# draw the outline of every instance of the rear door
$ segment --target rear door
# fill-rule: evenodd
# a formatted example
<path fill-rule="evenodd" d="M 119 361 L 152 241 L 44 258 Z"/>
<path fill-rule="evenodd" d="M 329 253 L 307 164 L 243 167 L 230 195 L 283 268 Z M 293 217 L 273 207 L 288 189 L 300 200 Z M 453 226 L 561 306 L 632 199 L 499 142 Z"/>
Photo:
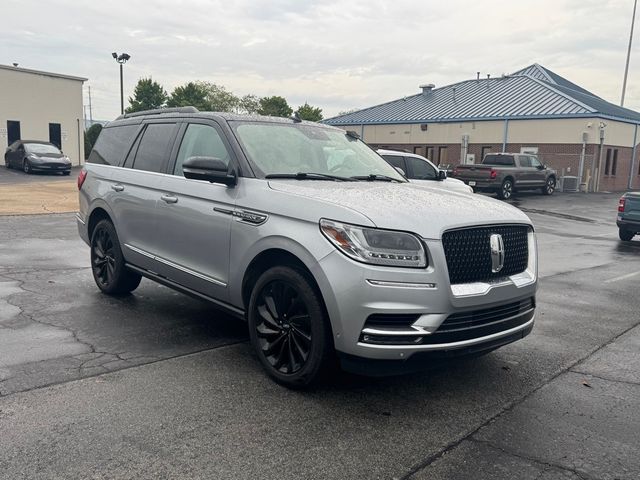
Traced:
<path fill-rule="evenodd" d="M 117 231 L 126 258 L 130 262 L 140 267 L 157 272 L 157 263 L 155 256 L 159 247 L 158 230 L 158 212 L 156 207 L 161 195 L 162 181 L 177 132 L 177 123 L 173 122 L 146 123 L 139 134 L 125 161 L 124 168 L 115 168 L 110 180 L 110 186 L 114 193 L 110 204 L 117 220 Z"/>
<path fill-rule="evenodd" d="M 183 125 L 180 131 L 180 139 L 177 143 L 158 197 L 159 220 L 156 251 L 162 264 L 157 267 L 160 273 L 182 285 L 222 301 L 228 301 L 229 256 L 231 225 L 238 189 L 200 180 L 187 179 L 183 176 L 182 165 L 186 159 L 196 156 L 217 157 L 229 166 L 236 161 L 232 150 L 220 126 L 214 120 L 194 119 Z"/>

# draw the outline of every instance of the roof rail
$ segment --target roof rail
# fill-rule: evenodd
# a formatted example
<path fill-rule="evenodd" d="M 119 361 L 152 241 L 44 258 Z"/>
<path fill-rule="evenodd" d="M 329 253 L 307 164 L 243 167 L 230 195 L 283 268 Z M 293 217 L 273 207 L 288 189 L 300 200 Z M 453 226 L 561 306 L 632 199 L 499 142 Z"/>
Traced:
<path fill-rule="evenodd" d="M 180 107 L 164 108 L 148 110 L 141 111 L 129 113 L 124 114 L 117 117 L 116 120 L 136 117 L 140 116 L 153 115 L 168 113 L 196 113 L 200 111 L 197 108 L 192 106 L 183 106 L 185 107 Z"/>

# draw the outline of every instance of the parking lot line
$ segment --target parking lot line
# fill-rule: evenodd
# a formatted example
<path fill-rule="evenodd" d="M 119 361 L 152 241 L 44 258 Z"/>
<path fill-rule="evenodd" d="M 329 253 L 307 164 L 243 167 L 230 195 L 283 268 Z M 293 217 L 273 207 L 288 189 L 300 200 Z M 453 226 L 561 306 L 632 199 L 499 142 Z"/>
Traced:
<path fill-rule="evenodd" d="M 634 277 L 638 275 L 640 275 L 640 271 L 636 271 L 636 272 L 631 273 L 609 279 L 604 281 L 605 284 L 611 283 L 623 280 Z"/>

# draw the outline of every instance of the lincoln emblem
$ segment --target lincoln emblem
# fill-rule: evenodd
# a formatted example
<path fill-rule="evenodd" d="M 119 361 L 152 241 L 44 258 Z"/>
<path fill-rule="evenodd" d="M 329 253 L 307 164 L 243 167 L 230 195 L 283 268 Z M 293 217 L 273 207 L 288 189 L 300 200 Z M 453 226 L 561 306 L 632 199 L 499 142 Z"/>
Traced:
<path fill-rule="evenodd" d="M 504 265 L 505 251 L 503 239 L 500 234 L 491 234 L 490 239 L 491 258 L 492 266 L 492 273 L 497 273 L 501 271 Z"/>

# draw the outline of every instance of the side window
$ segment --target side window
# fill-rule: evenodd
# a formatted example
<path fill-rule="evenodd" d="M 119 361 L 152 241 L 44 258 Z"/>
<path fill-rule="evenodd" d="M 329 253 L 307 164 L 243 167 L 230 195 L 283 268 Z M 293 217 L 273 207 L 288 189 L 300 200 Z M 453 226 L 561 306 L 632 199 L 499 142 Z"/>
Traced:
<path fill-rule="evenodd" d="M 534 156 L 530 156 L 529 159 L 530 159 L 531 167 L 537 168 L 541 166 L 542 165 L 540 161 Z"/>
<path fill-rule="evenodd" d="M 182 140 L 173 172 L 174 175 L 183 175 L 182 165 L 186 159 L 196 156 L 216 157 L 221 160 L 228 166 L 230 159 L 229 153 L 220 135 L 216 129 L 210 125 L 198 124 L 189 124 Z"/>
<path fill-rule="evenodd" d="M 87 161 L 90 163 L 104 164 L 117 166 L 121 165 L 124 156 L 138 128 L 138 125 L 124 125 L 122 126 L 106 127 L 102 129 Z"/>
<path fill-rule="evenodd" d="M 410 175 L 405 164 L 404 158 L 402 156 L 390 155 L 384 155 L 383 158 L 390 164 L 394 167 L 396 167 L 402 169 L 406 176 Z"/>
<path fill-rule="evenodd" d="M 149 124 L 146 129 L 140 142 L 133 165 L 133 169 L 155 172 L 163 172 L 169 153 L 170 146 L 173 139 L 173 134 L 177 124 L 169 123 L 161 123 L 159 124 Z"/>
<path fill-rule="evenodd" d="M 434 168 L 426 162 L 416 158 L 412 157 L 407 157 L 406 160 L 408 165 L 411 172 L 410 178 L 414 179 L 425 180 L 434 180 L 437 178 L 437 174 Z"/>
<path fill-rule="evenodd" d="M 531 164 L 531 157 L 530 157 L 526 155 L 518 155 L 520 167 L 530 167 L 534 166 Z"/>

